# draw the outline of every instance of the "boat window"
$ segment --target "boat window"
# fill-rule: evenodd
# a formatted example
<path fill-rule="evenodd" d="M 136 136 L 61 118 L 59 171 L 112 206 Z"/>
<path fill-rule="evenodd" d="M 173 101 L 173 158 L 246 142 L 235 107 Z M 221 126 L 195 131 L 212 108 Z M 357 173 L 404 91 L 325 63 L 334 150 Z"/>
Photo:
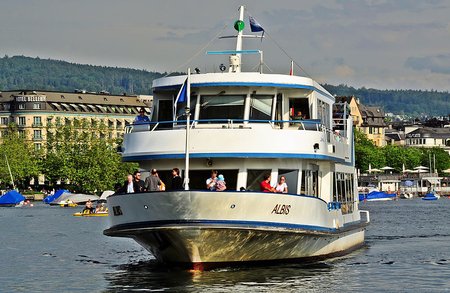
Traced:
<path fill-rule="evenodd" d="M 250 169 L 248 170 L 247 171 L 247 184 L 246 189 L 252 191 L 260 191 L 260 184 L 263 180 L 265 174 L 271 174 L 271 169 L 266 169 L 254 170 Z"/>
<path fill-rule="evenodd" d="M 318 197 L 319 196 L 318 171 L 316 170 L 303 170 L 302 172 L 301 187 L 301 194 Z"/>
<path fill-rule="evenodd" d="M 276 100 L 276 111 L 275 120 L 283 120 L 282 105 L 282 95 L 280 94 L 278 94 Z M 283 128 L 283 123 L 277 123 L 275 124 L 280 125 L 281 128 Z"/>
<path fill-rule="evenodd" d="M 270 120 L 271 118 L 271 110 L 272 108 L 273 96 L 267 95 L 253 95 L 251 98 L 250 116 L 250 120 Z"/>
<path fill-rule="evenodd" d="M 290 114 L 291 120 L 311 119 L 309 111 L 309 106 L 308 99 L 306 98 L 290 98 L 289 100 L 289 104 Z"/>
<path fill-rule="evenodd" d="M 206 190 L 206 181 L 211 175 L 211 169 L 207 169 L 203 170 L 189 170 L 189 181 L 190 181 L 189 185 L 190 189 L 202 190 Z M 227 190 L 232 191 L 237 190 L 237 178 L 239 170 L 235 169 L 227 170 L 218 169 L 218 174 L 222 174 L 225 179 Z M 182 177 L 184 180 L 184 172 L 182 172 Z"/>
<path fill-rule="evenodd" d="M 330 129 L 331 128 L 330 117 L 330 105 L 320 100 L 318 100 L 318 108 L 317 119 L 321 120 L 321 123 Z"/>
<path fill-rule="evenodd" d="M 291 170 L 279 169 L 278 171 L 278 175 L 277 182 L 281 176 L 284 176 L 286 179 L 286 183 L 288 186 L 288 192 L 293 194 L 297 193 L 298 179 L 298 174 L 299 170 Z"/>
<path fill-rule="evenodd" d="M 244 95 L 240 96 L 201 96 L 200 105 L 200 119 L 243 119 L 244 111 L 244 106 L 245 96 Z"/>
<path fill-rule="evenodd" d="M 158 100 L 158 112 L 157 110 L 158 116 L 158 121 L 162 122 L 165 121 L 172 121 L 173 117 L 172 118 L 173 108 L 173 101 L 171 100 Z M 171 123 L 163 123 L 158 125 L 158 129 L 163 129 L 172 128 L 173 124 Z"/>
<path fill-rule="evenodd" d="M 354 175 L 347 173 L 335 173 L 333 179 L 333 201 L 341 202 L 341 209 L 344 214 L 353 212 L 354 192 L 353 193 L 354 187 Z"/>

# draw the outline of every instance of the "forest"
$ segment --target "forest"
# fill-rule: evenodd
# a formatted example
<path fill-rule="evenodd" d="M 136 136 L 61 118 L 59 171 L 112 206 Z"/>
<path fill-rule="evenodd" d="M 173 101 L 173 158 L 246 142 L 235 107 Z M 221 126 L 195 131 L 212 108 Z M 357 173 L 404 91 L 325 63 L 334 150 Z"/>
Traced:
<path fill-rule="evenodd" d="M 0 91 L 24 89 L 62 91 L 71 92 L 77 89 L 94 92 L 107 91 L 113 94 L 151 94 L 152 80 L 166 75 L 166 73 L 150 72 L 143 70 L 124 68 L 77 64 L 64 61 L 17 56 L 10 57 L 6 56 L 0 58 Z M 415 117 L 426 116 L 446 116 L 450 114 L 449 106 L 450 94 L 446 92 L 401 89 L 395 90 L 384 90 L 368 88 L 356 88 L 346 85 L 334 85 L 324 84 L 323 86 L 332 94 L 338 96 L 355 96 L 366 106 L 380 106 L 387 112 Z M 177 75 L 182 73 L 173 73 Z"/>

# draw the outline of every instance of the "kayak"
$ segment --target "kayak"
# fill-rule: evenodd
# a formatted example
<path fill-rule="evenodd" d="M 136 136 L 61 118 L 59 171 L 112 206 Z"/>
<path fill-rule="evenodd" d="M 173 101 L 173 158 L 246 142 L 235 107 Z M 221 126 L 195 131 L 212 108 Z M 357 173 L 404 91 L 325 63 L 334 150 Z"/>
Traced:
<path fill-rule="evenodd" d="M 108 212 L 102 212 L 92 213 L 88 213 L 76 212 L 78 213 L 74 213 L 73 216 L 91 217 L 101 217 L 108 216 Z"/>

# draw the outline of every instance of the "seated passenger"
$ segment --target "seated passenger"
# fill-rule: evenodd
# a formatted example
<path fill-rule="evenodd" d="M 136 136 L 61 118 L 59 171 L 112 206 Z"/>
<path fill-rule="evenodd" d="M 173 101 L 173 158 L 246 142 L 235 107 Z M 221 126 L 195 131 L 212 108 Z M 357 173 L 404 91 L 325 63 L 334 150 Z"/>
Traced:
<path fill-rule="evenodd" d="M 82 212 L 83 214 L 87 214 L 94 213 L 95 211 L 94 206 L 93 208 L 93 204 L 89 198 L 85 205 L 85 207 Z"/>
<path fill-rule="evenodd" d="M 216 190 L 217 174 L 218 174 L 217 170 L 212 170 L 211 172 L 211 176 L 210 178 L 206 180 L 206 188 L 212 191 L 214 191 Z"/>
<path fill-rule="evenodd" d="M 288 193 L 288 187 L 286 182 L 286 178 L 284 176 L 280 176 L 279 182 L 277 184 L 275 188 L 276 192 L 279 193 Z"/>
<path fill-rule="evenodd" d="M 271 177 L 272 176 L 268 173 L 269 174 L 265 174 L 263 178 L 265 179 L 260 183 L 260 190 L 263 192 L 272 192 L 272 193 L 276 192 L 274 188 L 270 185 Z"/>
<path fill-rule="evenodd" d="M 217 178 L 218 179 L 216 183 L 216 191 L 222 191 L 226 190 L 226 182 L 224 181 L 224 177 L 221 173 Z"/>
<path fill-rule="evenodd" d="M 296 115 L 292 118 L 295 120 L 303 120 L 304 118 L 304 116 L 301 111 L 297 111 Z"/>

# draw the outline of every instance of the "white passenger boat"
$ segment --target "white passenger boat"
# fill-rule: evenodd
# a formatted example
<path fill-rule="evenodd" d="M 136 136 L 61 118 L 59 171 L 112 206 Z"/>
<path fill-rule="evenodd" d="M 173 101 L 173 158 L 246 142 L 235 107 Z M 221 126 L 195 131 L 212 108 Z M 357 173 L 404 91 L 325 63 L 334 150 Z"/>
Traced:
<path fill-rule="evenodd" d="M 164 263 L 191 266 L 198 269 L 222 265 L 284 261 L 316 260 L 344 254 L 363 245 L 365 228 L 369 221 L 369 212 L 358 210 L 358 198 L 354 157 L 354 141 L 351 116 L 346 114 L 334 121 L 332 109 L 346 109 L 334 104 L 335 98 L 315 81 L 308 77 L 257 72 L 241 72 L 242 56 L 255 51 L 242 51 L 244 8 L 240 7 L 240 20 L 234 25 L 238 29 L 236 51 L 209 52 L 215 54 L 229 54 L 229 69 L 220 73 L 208 73 L 160 78 L 152 83 L 154 96 L 151 123 L 127 126 L 122 149 L 123 161 L 139 162 L 142 169 L 149 170 L 155 168 L 163 178 L 176 166 L 184 172 L 186 190 L 170 190 L 170 182 L 165 181 L 168 189 L 161 191 L 127 194 L 115 194 L 108 197 L 110 227 L 104 231 L 104 235 L 133 238 Z M 288 186 L 288 193 L 260 192 L 260 183 L 266 173 L 270 174 L 274 186 L 280 176 L 285 176 Z M 206 190 L 206 181 L 212 168 L 225 176 L 227 190 L 221 192 Z M 292 117 L 300 111 L 307 117 Z M 187 92 L 186 99 L 182 98 L 184 85 Z"/>

